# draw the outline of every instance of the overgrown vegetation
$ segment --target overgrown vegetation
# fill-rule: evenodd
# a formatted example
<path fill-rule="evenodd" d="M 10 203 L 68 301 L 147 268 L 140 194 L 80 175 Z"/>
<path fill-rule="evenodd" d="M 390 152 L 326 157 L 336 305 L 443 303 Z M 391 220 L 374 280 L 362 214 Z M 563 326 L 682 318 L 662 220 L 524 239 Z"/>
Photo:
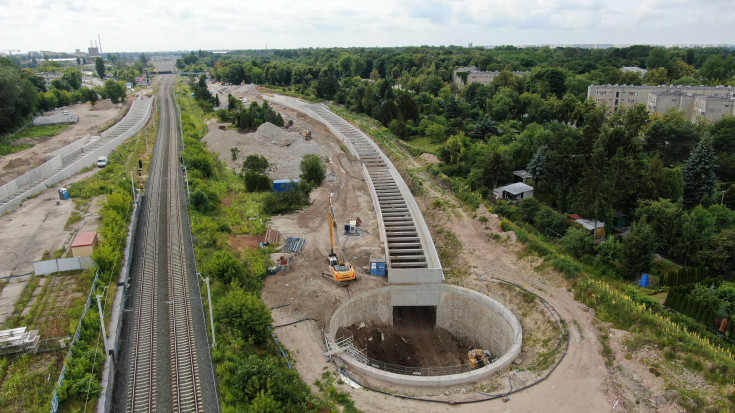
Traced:
<path fill-rule="evenodd" d="M 271 339 L 270 328 L 271 320 L 270 311 L 260 298 L 260 290 L 269 262 L 269 249 L 233 250 L 229 243 L 231 237 L 262 234 L 271 210 L 281 208 L 285 205 L 304 205 L 302 196 L 308 201 L 307 185 L 294 185 L 292 190 L 279 193 L 247 192 L 245 179 L 218 161 L 216 156 L 208 152 L 200 140 L 207 132 L 205 119 L 213 113 L 204 111 L 205 105 L 197 105 L 186 88 L 178 87 L 177 97 L 181 110 L 185 150 L 183 156 L 189 170 L 190 186 L 193 191 L 202 191 L 212 200 L 211 208 L 203 210 L 194 205 L 189 209 L 193 234 L 196 238 L 195 251 L 198 268 L 212 279 L 212 298 L 215 315 L 217 348 L 213 350 L 223 411 L 328 411 L 333 409 L 330 403 L 313 394 L 294 370 L 290 369 Z M 267 167 L 255 157 L 245 159 L 245 173 L 262 173 Z"/>

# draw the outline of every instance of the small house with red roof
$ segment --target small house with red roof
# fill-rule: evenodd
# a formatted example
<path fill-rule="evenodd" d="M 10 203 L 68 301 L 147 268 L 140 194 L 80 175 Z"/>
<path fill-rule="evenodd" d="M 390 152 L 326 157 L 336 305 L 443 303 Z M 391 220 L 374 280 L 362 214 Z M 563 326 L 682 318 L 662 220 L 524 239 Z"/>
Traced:
<path fill-rule="evenodd" d="M 92 253 L 98 242 L 97 233 L 93 231 L 89 232 L 79 232 L 76 236 L 72 244 L 71 248 L 73 257 L 91 257 Z"/>

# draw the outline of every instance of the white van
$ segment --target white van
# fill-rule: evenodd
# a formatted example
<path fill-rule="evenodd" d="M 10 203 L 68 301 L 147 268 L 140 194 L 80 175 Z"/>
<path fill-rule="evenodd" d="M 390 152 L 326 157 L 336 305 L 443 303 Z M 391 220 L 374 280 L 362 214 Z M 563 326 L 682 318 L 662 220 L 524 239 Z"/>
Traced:
<path fill-rule="evenodd" d="M 97 162 L 97 166 L 101 168 L 101 167 L 105 167 L 108 163 L 108 157 L 104 156 L 102 156 L 98 158 Z"/>

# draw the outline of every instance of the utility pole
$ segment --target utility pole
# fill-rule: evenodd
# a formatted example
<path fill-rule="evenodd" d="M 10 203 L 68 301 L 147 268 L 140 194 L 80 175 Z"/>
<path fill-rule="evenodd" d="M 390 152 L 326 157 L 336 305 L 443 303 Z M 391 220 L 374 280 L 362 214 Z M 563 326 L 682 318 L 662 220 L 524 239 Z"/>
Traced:
<path fill-rule="evenodd" d="M 104 322 L 104 317 L 102 309 L 101 302 L 100 298 L 103 296 L 99 295 L 96 295 L 96 297 L 98 309 L 100 319 L 101 329 L 103 336 L 103 340 L 106 354 L 110 355 L 111 352 L 109 348 L 107 337 L 106 330 Z"/>
<path fill-rule="evenodd" d="M 196 273 L 205 283 L 207 287 L 208 301 L 210 319 L 212 336 L 212 348 L 215 348 L 216 346 L 215 332 L 213 320 L 213 314 L 210 289 L 210 285 L 209 283 L 210 279 L 208 276 L 206 279 L 202 277 L 201 273 Z"/>

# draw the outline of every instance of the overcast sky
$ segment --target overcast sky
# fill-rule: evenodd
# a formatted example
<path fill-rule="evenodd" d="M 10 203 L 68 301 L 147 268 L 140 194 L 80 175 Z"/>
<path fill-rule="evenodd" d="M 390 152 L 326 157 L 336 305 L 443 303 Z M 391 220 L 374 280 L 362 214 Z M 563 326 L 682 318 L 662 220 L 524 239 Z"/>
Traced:
<path fill-rule="evenodd" d="M 506 45 L 592 43 L 632 44 L 712 44 L 735 43 L 735 1 L 731 0 L 427 0 L 305 0 L 193 1 L 189 0 L 0 0 L 0 52 L 42 50 L 73 52 L 78 48 L 86 52 L 91 40 L 101 36 L 103 52 L 324 47 L 434 45 Z"/>

